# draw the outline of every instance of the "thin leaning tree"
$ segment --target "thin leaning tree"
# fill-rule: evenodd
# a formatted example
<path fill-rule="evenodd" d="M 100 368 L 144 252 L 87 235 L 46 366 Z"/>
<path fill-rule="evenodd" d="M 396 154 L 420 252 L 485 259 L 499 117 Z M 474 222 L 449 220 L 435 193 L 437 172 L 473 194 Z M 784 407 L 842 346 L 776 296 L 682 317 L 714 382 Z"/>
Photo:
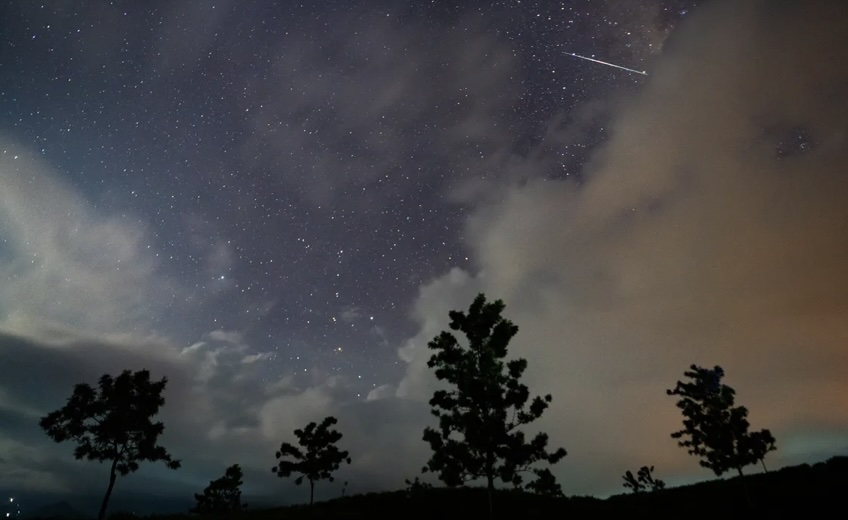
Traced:
<path fill-rule="evenodd" d="M 56 442 L 73 441 L 77 443 L 74 453 L 76 459 L 86 459 L 110 463 L 109 483 L 98 514 L 98 520 L 103 520 L 112 491 L 118 475 L 124 476 L 139 469 L 139 463 L 143 461 L 163 461 L 169 469 L 178 469 L 181 465 L 157 442 L 164 429 L 163 423 L 151 421 L 165 401 L 162 395 L 167 383 L 167 378 L 151 382 L 149 372 L 145 370 L 134 372 L 125 369 L 116 379 L 107 374 L 101 377 L 96 390 L 87 384 L 77 384 L 65 406 L 40 419 L 40 427 Z"/>
<path fill-rule="evenodd" d="M 493 514 L 492 497 L 496 478 L 520 488 L 524 473 L 533 473 L 537 478 L 526 487 L 540 494 L 561 495 L 561 488 L 548 468 L 533 467 L 538 461 L 553 465 L 567 454 L 563 448 L 547 451 L 548 435 L 540 432 L 528 440 L 521 428 L 539 418 L 547 408 L 552 399 L 551 395 L 531 397 L 528 388 L 520 380 L 528 362 L 521 358 L 505 361 L 508 344 L 518 331 L 518 327 L 501 316 L 505 306 L 501 300 L 487 302 L 484 294 L 479 294 L 467 312 L 449 311 L 451 330 L 460 332 L 466 337 L 463 345 L 452 332 L 443 331 L 427 345 L 435 351 L 428 363 L 438 379 L 447 382 L 452 389 L 436 391 L 430 401 L 432 414 L 440 420 L 437 428 L 426 427 L 423 438 L 434 452 L 423 471 L 433 471 L 447 486 L 457 486 L 471 480 L 486 479 L 490 518 Z"/>
<path fill-rule="evenodd" d="M 277 464 L 271 470 L 281 478 L 290 477 L 293 473 L 299 475 L 295 480 L 295 485 L 299 485 L 306 479 L 310 485 L 310 506 L 314 501 L 314 489 L 316 481 L 325 480 L 334 481 L 332 473 L 339 469 L 343 461 L 350 465 L 351 461 L 347 451 L 339 450 L 336 444 L 342 437 L 341 433 L 330 428 L 338 422 L 334 417 L 328 416 L 319 425 L 312 421 L 303 429 L 297 429 L 293 432 L 298 439 L 299 448 L 287 442 L 282 443 L 280 450 L 276 452 Z"/>

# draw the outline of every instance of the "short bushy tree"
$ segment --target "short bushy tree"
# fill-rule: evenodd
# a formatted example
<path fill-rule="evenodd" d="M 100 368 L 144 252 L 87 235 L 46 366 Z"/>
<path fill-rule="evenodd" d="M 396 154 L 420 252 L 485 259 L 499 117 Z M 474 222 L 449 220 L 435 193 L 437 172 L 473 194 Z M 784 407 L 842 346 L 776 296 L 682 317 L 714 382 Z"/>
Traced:
<path fill-rule="evenodd" d="M 667 390 L 667 394 L 681 397 L 676 404 L 684 414 L 683 429 L 671 434 L 672 438 L 678 439 L 678 445 L 687 448 L 689 453 L 701 458 L 700 465 L 710 469 L 718 476 L 734 468 L 741 477 L 743 467 L 758 462 L 764 462 L 765 454 L 775 450 L 775 440 L 768 429 L 749 433 L 748 410 L 742 406 L 734 406 L 735 390 L 721 382 L 725 372 L 719 366 L 709 369 L 691 365 L 689 370 L 683 373 L 691 382 L 678 381 L 674 389 Z"/>
<path fill-rule="evenodd" d="M 624 483 L 624 487 L 631 489 L 635 494 L 645 490 L 658 491 L 665 488 L 665 482 L 659 479 L 653 477 L 654 466 L 643 466 L 638 470 L 636 478 L 629 469 L 623 477 Z"/>
<path fill-rule="evenodd" d="M 635 493 L 639 493 L 644 491 L 645 487 L 643 483 L 638 480 L 632 473 L 629 469 L 628 469 L 623 477 L 624 482 L 623 487 L 631 489 Z"/>
<path fill-rule="evenodd" d="M 241 489 L 243 474 L 239 464 L 234 464 L 226 469 L 224 476 L 213 481 L 204 489 L 203 493 L 194 495 L 197 503 L 192 512 L 203 514 L 231 513 L 242 511 L 247 505 L 241 503 Z"/>
<path fill-rule="evenodd" d="M 556 463 L 567 454 L 563 448 L 548 452 L 548 434 L 538 433 L 529 441 L 520 428 L 538 419 L 547 408 L 552 399 L 550 395 L 530 399 L 529 389 L 519 381 L 527 366 L 525 359 L 505 360 L 508 344 L 519 328 L 500 316 L 505 306 L 501 300 L 487 302 L 484 294 L 479 294 L 467 312 L 449 311 L 451 329 L 463 333 L 466 340 L 465 346 L 450 332 L 444 331 L 427 345 L 435 351 L 427 365 L 435 370 L 436 377 L 451 384 L 452 390 L 437 390 L 430 401 L 433 415 L 440 419 L 438 428 L 426 427 L 423 438 L 430 446 L 433 453 L 423 471 L 434 471 L 447 486 L 457 486 L 467 481 L 482 478 L 486 480 L 491 514 L 491 499 L 495 478 L 520 488 L 523 482 L 522 473 L 533 472 L 538 479 L 529 489 L 547 494 L 560 494 L 560 490 L 550 470 L 531 467 L 538 462 Z"/>
<path fill-rule="evenodd" d="M 98 514 L 98 519 L 103 520 L 117 476 L 124 476 L 137 470 L 141 461 L 163 461 L 170 470 L 180 468 L 180 462 L 172 458 L 165 448 L 156 443 L 164 430 L 163 422 L 152 422 L 151 418 L 156 415 L 165 401 L 162 395 L 168 379 L 152 382 L 148 370 L 133 372 L 125 370 L 116 379 L 107 374 L 100 378 L 98 391 L 87 384 L 77 384 L 72 395 L 64 407 L 45 416 L 39 422 L 42 429 L 56 442 L 70 440 L 77 443 L 74 453 L 75 458 L 111 462 L 109 483 Z"/>
<path fill-rule="evenodd" d="M 342 438 L 342 434 L 330 428 L 338 422 L 335 417 L 326 417 L 319 425 L 314 422 L 309 423 L 304 429 L 298 429 L 293 432 L 298 439 L 299 448 L 287 442 L 283 443 L 275 457 L 280 461 L 271 470 L 281 478 L 291 476 L 293 472 L 300 475 L 294 481 L 299 486 L 305 478 L 310 484 L 310 506 L 314 501 L 314 483 L 320 480 L 334 481 L 333 472 L 337 470 L 343 462 L 350 464 L 351 460 L 348 456 L 348 452 L 339 450 L 335 444 Z"/>

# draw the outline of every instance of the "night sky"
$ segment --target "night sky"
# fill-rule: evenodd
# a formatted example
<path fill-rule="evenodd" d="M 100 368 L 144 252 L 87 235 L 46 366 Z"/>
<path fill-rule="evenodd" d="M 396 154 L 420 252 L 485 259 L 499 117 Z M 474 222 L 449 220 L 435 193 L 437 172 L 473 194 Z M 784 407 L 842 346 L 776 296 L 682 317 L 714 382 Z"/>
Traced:
<path fill-rule="evenodd" d="M 848 5 L 834 1 L 611 0 L 407 1 L 63 1 L 3 2 L 0 18 L 0 491 L 31 497 L 98 494 L 109 479 L 106 465 L 73 461 L 72 446 L 53 444 L 36 425 L 39 417 L 62 406 L 77 382 L 95 383 L 100 374 L 148 368 L 154 378 L 168 377 L 162 442 L 184 466 L 176 473 L 151 463 L 116 484 L 114 501 L 138 491 L 186 501 L 234 462 L 245 468 L 245 494 L 271 503 L 306 500 L 306 491 L 271 474 L 276 447 L 307 423 L 334 414 L 354 463 L 315 489 L 318 499 L 359 492 L 402 488 L 430 457 L 421 431 L 433 422 L 426 404 L 437 384 L 427 366 L 427 342 L 448 325 L 448 310 L 466 309 L 478 292 L 507 303 L 504 315 L 520 328 L 509 352 L 529 360 L 525 379 L 533 393 L 553 393 L 554 403 L 537 425 L 570 454 L 554 469 L 566 495 L 619 493 L 622 473 L 650 464 L 671 485 L 712 477 L 669 436 L 682 419 L 666 393 L 691 363 L 723 366 L 755 429 L 771 428 L 779 449 L 766 460 L 772 467 L 820 460 L 848 450 L 848 45 Z M 570 56 L 570 52 L 644 72 L 644 76 Z"/>

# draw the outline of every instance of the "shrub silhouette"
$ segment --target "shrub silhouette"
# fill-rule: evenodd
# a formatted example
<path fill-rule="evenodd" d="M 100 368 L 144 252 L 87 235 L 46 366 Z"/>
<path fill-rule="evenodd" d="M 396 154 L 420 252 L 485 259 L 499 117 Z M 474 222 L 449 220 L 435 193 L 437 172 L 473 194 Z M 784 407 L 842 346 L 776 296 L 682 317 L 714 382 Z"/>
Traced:
<path fill-rule="evenodd" d="M 540 432 L 529 442 L 519 428 L 539 418 L 551 402 L 551 395 L 533 398 L 528 407 L 529 389 L 519 381 L 528 363 L 523 358 L 504 362 L 508 344 L 519 328 L 500 316 L 505 306 L 501 299 L 487 304 L 485 294 L 479 294 L 467 312 L 449 311 L 450 328 L 465 335 L 468 344 L 463 347 L 452 333 L 443 331 L 427 345 L 436 351 L 428 362 L 428 367 L 434 368 L 436 377 L 451 384 L 454 390 L 437 390 L 429 402 L 432 414 L 440 420 L 438 428 L 426 427 L 423 438 L 434 452 L 423 471 L 434 471 L 447 486 L 455 486 L 481 477 L 486 480 L 490 517 L 492 513 L 492 494 L 496 477 L 519 488 L 523 482 L 522 473 L 533 472 L 537 478 L 529 489 L 546 494 L 562 494 L 550 470 L 530 467 L 537 462 L 555 463 L 567 454 L 563 448 L 547 452 L 548 435 Z"/>
<path fill-rule="evenodd" d="M 408 497 L 418 496 L 434 488 L 431 484 L 421 481 L 417 475 L 413 480 L 405 479 L 405 483 L 407 486 L 405 492 Z"/>
<path fill-rule="evenodd" d="M 638 470 L 636 478 L 629 469 L 623 476 L 624 487 L 631 489 L 634 493 L 638 493 L 648 489 L 652 491 L 658 491 L 665 488 L 665 482 L 659 479 L 654 479 L 653 474 L 654 466 L 643 466 Z"/>
<path fill-rule="evenodd" d="M 304 429 L 298 429 L 294 431 L 302 450 L 292 444 L 284 442 L 275 457 L 280 461 L 271 470 L 280 477 L 288 477 L 293 473 L 301 474 L 295 479 L 295 484 L 300 485 L 305 478 L 310 484 L 310 505 L 313 504 L 315 482 L 321 480 L 335 481 L 331 473 L 338 469 L 343 461 L 350 464 L 351 460 L 347 451 L 340 451 L 335 445 L 342 437 L 341 433 L 329 428 L 338 422 L 334 417 L 328 416 L 318 425 L 314 422 L 309 423 Z M 284 460 L 288 457 L 294 460 Z"/>
<path fill-rule="evenodd" d="M 65 406 L 40 419 L 39 425 L 55 442 L 73 441 L 77 443 L 74 453 L 75 458 L 111 462 L 109 483 L 98 514 L 98 520 L 104 519 L 108 502 L 118 475 L 124 476 L 137 470 L 141 461 L 163 461 L 169 469 L 177 469 L 181 464 L 156 442 L 164 429 L 163 423 L 151 421 L 165 401 L 162 395 L 167 383 L 167 377 L 152 383 L 147 369 L 136 372 L 124 370 L 116 379 L 107 374 L 100 377 L 97 391 L 87 384 L 77 384 Z"/>
<path fill-rule="evenodd" d="M 197 506 L 191 511 L 202 514 L 209 514 L 239 512 L 247 506 L 241 503 L 241 489 L 243 474 L 239 464 L 234 464 L 226 469 L 224 476 L 210 482 L 201 494 L 194 494 Z"/>

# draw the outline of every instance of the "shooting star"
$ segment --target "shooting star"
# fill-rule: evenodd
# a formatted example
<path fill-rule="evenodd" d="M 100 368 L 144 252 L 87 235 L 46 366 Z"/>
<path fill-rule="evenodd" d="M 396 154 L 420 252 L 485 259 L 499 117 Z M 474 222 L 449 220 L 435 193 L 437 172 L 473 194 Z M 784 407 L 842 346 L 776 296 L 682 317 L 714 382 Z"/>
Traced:
<path fill-rule="evenodd" d="M 580 55 L 573 53 L 565 53 L 574 57 L 586 60 L 605 65 L 613 67 L 624 70 L 629 72 L 643 75 L 648 76 L 647 72 L 637 70 L 606 62 L 592 58 Z"/>

